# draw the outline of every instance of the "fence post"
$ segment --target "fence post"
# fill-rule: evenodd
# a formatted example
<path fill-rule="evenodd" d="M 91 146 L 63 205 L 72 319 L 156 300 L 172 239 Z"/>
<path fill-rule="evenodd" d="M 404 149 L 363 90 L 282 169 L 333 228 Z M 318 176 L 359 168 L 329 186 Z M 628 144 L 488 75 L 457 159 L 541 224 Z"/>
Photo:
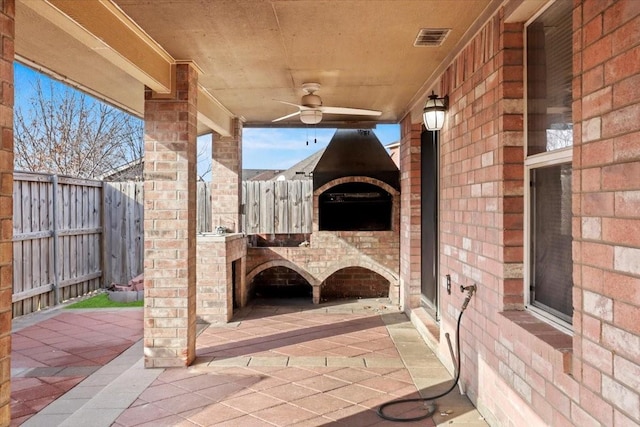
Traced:
<path fill-rule="evenodd" d="M 53 189 L 52 190 L 52 211 L 53 222 L 52 226 L 53 248 L 53 281 L 54 301 L 54 305 L 58 305 L 60 303 L 59 296 L 59 256 L 58 258 L 59 250 L 58 221 L 58 174 L 53 174 L 51 180 Z"/>

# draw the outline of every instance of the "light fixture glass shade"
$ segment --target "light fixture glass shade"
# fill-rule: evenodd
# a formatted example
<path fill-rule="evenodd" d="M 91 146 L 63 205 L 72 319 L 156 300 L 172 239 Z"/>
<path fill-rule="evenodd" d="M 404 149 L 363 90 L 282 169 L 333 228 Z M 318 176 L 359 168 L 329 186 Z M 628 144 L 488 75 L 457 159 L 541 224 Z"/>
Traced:
<path fill-rule="evenodd" d="M 311 125 L 318 124 L 322 119 L 322 111 L 318 109 L 306 109 L 300 111 L 300 118 L 301 122 L 307 124 Z"/>
<path fill-rule="evenodd" d="M 432 93 L 426 103 L 423 112 L 423 119 L 426 129 L 432 131 L 437 131 L 442 129 L 445 118 L 445 114 L 447 107 L 446 103 L 447 97 L 440 98 L 432 92 Z"/>

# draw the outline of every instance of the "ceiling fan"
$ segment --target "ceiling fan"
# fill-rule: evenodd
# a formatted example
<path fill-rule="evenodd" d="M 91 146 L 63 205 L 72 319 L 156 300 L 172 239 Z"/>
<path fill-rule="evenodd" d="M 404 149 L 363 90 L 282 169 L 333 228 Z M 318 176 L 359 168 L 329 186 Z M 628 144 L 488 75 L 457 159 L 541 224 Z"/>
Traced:
<path fill-rule="evenodd" d="M 302 97 L 300 104 L 296 104 L 285 101 L 276 101 L 299 108 L 299 111 L 275 119 L 271 122 L 277 122 L 300 115 L 300 120 L 306 124 L 318 124 L 322 119 L 323 114 L 361 115 L 370 116 L 377 116 L 381 115 L 381 111 L 343 107 L 323 106 L 321 98 L 315 94 L 320 88 L 320 83 L 303 83 L 302 88 L 305 94 Z"/>

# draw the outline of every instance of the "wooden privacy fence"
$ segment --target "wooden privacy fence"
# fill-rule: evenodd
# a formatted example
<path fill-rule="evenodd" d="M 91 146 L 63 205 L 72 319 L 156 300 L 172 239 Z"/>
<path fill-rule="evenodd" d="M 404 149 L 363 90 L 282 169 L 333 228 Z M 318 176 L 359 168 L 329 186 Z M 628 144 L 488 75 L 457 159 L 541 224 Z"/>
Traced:
<path fill-rule="evenodd" d="M 290 181 L 243 181 L 242 186 L 242 200 L 243 212 L 242 217 L 243 229 L 246 234 L 281 234 L 312 233 L 312 225 L 313 184 L 311 180 L 292 180 Z"/>
<path fill-rule="evenodd" d="M 53 305 L 63 300 L 84 294 L 99 288 L 101 284 L 102 202 L 102 182 L 44 174 L 15 172 L 14 177 L 13 204 L 13 315 L 17 316 L 30 313 Z"/>
<path fill-rule="evenodd" d="M 143 182 L 104 182 L 36 173 L 14 172 L 13 236 L 13 315 L 18 316 L 30 313 L 114 283 L 125 283 L 142 272 L 144 259 Z M 291 181 L 246 181 L 242 183 L 243 229 L 246 234 L 286 234 L 311 233 L 313 192 L 312 180 Z M 197 190 L 197 232 L 212 232 L 211 215 L 212 198 L 210 183 L 199 182 Z"/>

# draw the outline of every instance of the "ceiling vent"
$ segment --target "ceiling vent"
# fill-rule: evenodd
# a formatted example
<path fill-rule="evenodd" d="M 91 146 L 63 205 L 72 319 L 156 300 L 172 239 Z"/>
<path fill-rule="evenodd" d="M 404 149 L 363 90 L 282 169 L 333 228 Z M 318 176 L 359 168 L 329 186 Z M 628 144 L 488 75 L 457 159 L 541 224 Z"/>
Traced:
<path fill-rule="evenodd" d="M 451 29 L 445 28 L 422 28 L 419 32 L 415 40 L 414 45 L 416 47 L 436 47 L 441 46 L 446 38 L 450 34 Z"/>

